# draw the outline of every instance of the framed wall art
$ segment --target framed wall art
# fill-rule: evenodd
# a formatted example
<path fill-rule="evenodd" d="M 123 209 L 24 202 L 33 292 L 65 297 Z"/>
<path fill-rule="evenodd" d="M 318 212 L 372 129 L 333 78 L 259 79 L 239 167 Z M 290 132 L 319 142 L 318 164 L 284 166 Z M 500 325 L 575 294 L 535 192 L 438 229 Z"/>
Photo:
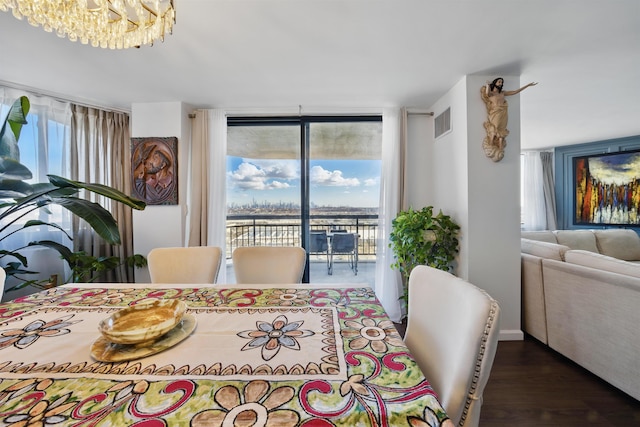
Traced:
<path fill-rule="evenodd" d="M 144 201 L 149 205 L 178 205 L 178 190 L 177 137 L 143 137 L 141 138 L 131 138 L 131 165 L 132 195 Z"/>
<path fill-rule="evenodd" d="M 574 225 L 615 225 L 638 226 L 640 222 L 640 216 L 638 212 L 640 208 L 640 150 L 634 150 L 594 155 L 577 156 L 573 158 L 574 196 L 575 213 L 574 218 Z"/>

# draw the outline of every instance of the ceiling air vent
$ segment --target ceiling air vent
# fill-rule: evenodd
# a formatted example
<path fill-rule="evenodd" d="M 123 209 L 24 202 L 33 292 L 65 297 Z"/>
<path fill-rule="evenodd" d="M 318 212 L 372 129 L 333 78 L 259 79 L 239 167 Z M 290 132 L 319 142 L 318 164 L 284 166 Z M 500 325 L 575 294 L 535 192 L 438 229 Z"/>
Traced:
<path fill-rule="evenodd" d="M 435 117 L 434 132 L 434 137 L 437 138 L 450 131 L 451 129 L 450 106 L 440 114 Z"/>

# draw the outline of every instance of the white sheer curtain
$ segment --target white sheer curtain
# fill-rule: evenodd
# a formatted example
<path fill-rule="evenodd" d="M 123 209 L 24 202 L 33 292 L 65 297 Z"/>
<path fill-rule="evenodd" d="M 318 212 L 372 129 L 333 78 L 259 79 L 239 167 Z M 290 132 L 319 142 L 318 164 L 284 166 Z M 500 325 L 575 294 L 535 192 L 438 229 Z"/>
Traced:
<path fill-rule="evenodd" d="M 0 87 L 0 120 L 3 122 L 13 102 L 21 96 L 27 96 L 31 106 L 27 119 L 28 123 L 23 126 L 18 144 L 21 153 L 20 162 L 29 168 L 33 175 L 30 184 L 48 182 L 47 174 L 69 176 L 69 151 L 71 112 L 71 103 L 59 101 L 45 96 L 40 96 L 18 89 Z M 49 227 L 30 227 L 27 229 L 13 234 L 0 242 L 0 249 L 15 250 L 24 246 L 33 241 L 50 240 L 71 247 L 73 242 L 66 237 L 60 230 Z M 29 269 L 40 272 L 39 276 L 31 275 L 27 279 L 45 279 L 54 274 L 64 275 L 64 265 L 54 250 L 37 247 L 20 252 L 29 258 Z M 52 204 L 48 209 L 39 209 L 18 221 L 12 228 L 18 228 L 28 220 L 35 219 L 57 224 L 71 235 L 71 214 L 67 210 Z M 1 262 L 15 261 L 6 259 Z M 11 230 L 5 230 L 5 236 Z M 48 260 L 54 260 L 50 264 Z"/>
<path fill-rule="evenodd" d="M 402 287 L 401 276 L 397 270 L 392 270 L 390 266 L 393 262 L 393 254 L 388 245 L 388 237 L 391 231 L 391 223 L 399 211 L 401 196 L 401 181 L 404 173 L 401 166 L 404 151 L 401 147 L 400 128 L 400 113 L 398 109 L 384 109 L 383 114 L 382 147 L 382 165 L 380 191 L 380 195 L 376 265 L 375 288 L 376 295 L 384 307 L 391 320 L 399 323 L 404 315 L 399 298 L 402 294 Z"/>
<path fill-rule="evenodd" d="M 528 231 L 543 230 L 547 229 L 546 208 L 544 193 L 544 186 L 542 168 L 542 164 L 539 152 L 524 152 L 522 180 L 523 178 L 523 215 L 522 213 L 523 221 L 522 229 Z"/>
<path fill-rule="evenodd" d="M 226 166 L 227 144 L 227 129 L 226 114 L 225 110 L 218 109 L 214 109 L 209 112 L 210 146 L 209 154 L 210 180 L 210 197 L 208 207 L 209 214 L 208 219 L 209 226 L 208 237 L 209 245 L 222 247 L 223 252 L 223 256 L 226 252 L 226 218 L 227 214 L 226 203 Z M 220 268 L 218 283 L 226 283 L 226 268 Z"/>

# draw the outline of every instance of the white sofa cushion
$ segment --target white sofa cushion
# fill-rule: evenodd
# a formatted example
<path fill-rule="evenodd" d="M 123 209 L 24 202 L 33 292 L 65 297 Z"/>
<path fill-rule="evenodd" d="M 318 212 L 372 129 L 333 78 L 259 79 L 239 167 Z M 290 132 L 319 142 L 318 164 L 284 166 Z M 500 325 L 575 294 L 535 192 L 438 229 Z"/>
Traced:
<path fill-rule="evenodd" d="M 630 276 L 640 278 L 640 264 L 625 261 L 612 257 L 583 250 L 569 250 L 564 253 L 565 262 L 580 265 L 597 269 Z"/>
<path fill-rule="evenodd" d="M 521 238 L 525 238 L 527 239 L 546 242 L 551 243 L 558 243 L 555 234 L 551 231 L 548 230 L 544 231 L 521 231 Z"/>
<path fill-rule="evenodd" d="M 558 243 L 569 247 L 572 249 L 585 250 L 597 253 L 599 253 L 595 234 L 590 230 L 558 230 L 554 232 Z"/>
<path fill-rule="evenodd" d="M 523 238 L 521 238 L 521 252 L 537 256 L 543 258 L 554 259 L 559 261 L 563 261 L 565 252 L 571 249 L 568 246 Z"/>
<path fill-rule="evenodd" d="M 593 230 L 596 237 L 598 247 L 600 253 L 606 255 L 626 261 L 636 261 L 640 260 L 640 237 L 634 230 L 628 229 L 608 229 L 604 230 Z"/>

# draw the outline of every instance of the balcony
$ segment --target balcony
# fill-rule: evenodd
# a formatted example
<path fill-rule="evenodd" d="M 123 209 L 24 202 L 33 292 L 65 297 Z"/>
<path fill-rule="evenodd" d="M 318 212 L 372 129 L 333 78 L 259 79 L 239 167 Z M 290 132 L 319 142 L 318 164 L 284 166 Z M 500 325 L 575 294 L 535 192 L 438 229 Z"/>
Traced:
<path fill-rule="evenodd" d="M 314 283 L 348 283 L 374 285 L 376 252 L 378 229 L 378 214 L 354 214 L 342 213 L 340 214 L 316 214 L 310 216 L 310 230 L 324 230 L 328 232 L 332 230 L 341 230 L 359 235 L 358 242 L 358 271 L 357 276 L 351 269 L 346 255 L 334 255 L 333 273 L 329 276 L 326 264 L 326 254 L 309 254 L 310 281 Z M 228 215 L 226 230 L 226 274 L 228 283 L 236 283 L 231 262 L 231 254 L 237 247 L 246 246 L 302 246 L 300 217 L 296 215 L 252 214 L 250 215 Z"/>

